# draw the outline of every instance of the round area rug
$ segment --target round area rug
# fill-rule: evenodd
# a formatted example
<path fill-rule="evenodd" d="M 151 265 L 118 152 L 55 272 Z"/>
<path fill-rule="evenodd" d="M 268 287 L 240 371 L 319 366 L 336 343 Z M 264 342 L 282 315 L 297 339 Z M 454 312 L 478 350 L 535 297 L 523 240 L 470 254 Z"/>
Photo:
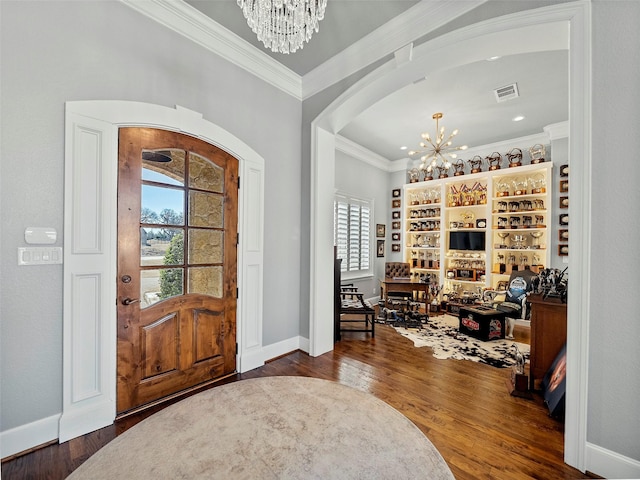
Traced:
<path fill-rule="evenodd" d="M 428 478 L 434 480 L 454 478 L 446 463 L 433 445 L 415 425 L 399 412 L 374 396 L 331 381 L 305 377 L 267 377 L 244 380 L 214 388 L 190 397 L 151 416 L 111 441 L 72 473 L 69 479 L 214 479 L 405 479 Z"/>

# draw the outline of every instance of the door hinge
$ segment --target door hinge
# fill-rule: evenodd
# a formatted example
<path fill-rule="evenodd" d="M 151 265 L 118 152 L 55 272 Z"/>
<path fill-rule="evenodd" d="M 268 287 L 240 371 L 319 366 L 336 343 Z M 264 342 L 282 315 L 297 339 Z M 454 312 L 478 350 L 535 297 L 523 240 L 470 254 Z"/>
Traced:
<path fill-rule="evenodd" d="M 239 289 L 237 286 L 236 291 L 236 297 L 238 300 L 239 296 Z"/>
<path fill-rule="evenodd" d="M 236 341 L 235 348 L 235 352 L 237 356 L 238 353 L 238 344 Z"/>
<path fill-rule="evenodd" d="M 239 243 L 239 233 L 237 233 L 237 240 L 236 244 L 239 245 L 240 241 Z"/>
<path fill-rule="evenodd" d="M 238 175 L 237 181 L 238 189 L 240 189 L 240 178 Z"/>

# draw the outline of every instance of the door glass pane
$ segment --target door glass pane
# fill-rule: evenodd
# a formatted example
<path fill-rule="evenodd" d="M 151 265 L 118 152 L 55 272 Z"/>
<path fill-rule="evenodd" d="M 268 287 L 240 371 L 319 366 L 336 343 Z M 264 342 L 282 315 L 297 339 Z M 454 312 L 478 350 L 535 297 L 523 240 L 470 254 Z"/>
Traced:
<path fill-rule="evenodd" d="M 223 266 L 215 266 L 213 267 L 197 267 L 189 268 L 188 283 L 188 293 L 197 293 L 212 296 L 218 298 L 222 298 L 223 294 Z"/>
<path fill-rule="evenodd" d="M 141 276 L 140 281 L 140 290 L 141 308 L 145 308 L 167 298 L 183 294 L 183 268 L 172 268 L 170 269 L 163 269 L 143 270 L 140 272 Z"/>
<path fill-rule="evenodd" d="M 184 193 L 182 189 L 169 188 L 147 185 L 142 185 L 141 223 L 176 225 L 184 225 Z"/>
<path fill-rule="evenodd" d="M 185 151 L 176 149 L 161 149 L 159 150 L 144 150 L 142 154 L 143 159 L 142 164 L 142 179 L 172 185 L 184 185 L 185 159 Z"/>
<path fill-rule="evenodd" d="M 189 187 L 220 193 L 224 192 L 224 170 L 206 158 L 190 152 L 189 173 Z"/>
<path fill-rule="evenodd" d="M 184 235 L 182 229 L 170 228 L 140 228 L 140 234 L 141 244 L 140 248 L 141 254 L 141 266 L 168 265 L 184 265 Z"/>
<path fill-rule="evenodd" d="M 188 264 L 202 264 L 223 263 L 223 232 L 218 230 L 189 229 L 189 247 Z"/>
<path fill-rule="evenodd" d="M 223 222 L 224 218 L 223 211 L 223 196 L 218 194 L 213 194 L 194 191 L 189 192 L 189 226 L 197 226 L 219 228 L 223 228 Z"/>

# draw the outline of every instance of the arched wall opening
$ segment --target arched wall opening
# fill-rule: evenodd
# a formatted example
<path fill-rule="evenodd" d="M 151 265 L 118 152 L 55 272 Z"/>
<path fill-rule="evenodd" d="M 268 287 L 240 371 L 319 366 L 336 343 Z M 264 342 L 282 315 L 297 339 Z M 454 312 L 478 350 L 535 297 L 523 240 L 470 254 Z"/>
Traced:
<path fill-rule="evenodd" d="M 311 141 L 310 260 L 310 355 L 317 356 L 333 349 L 332 277 L 333 273 L 333 221 L 332 210 L 335 170 L 335 135 L 358 114 L 389 94 L 427 74 L 435 68 L 444 70 L 467 63 L 484 59 L 489 55 L 506 55 L 568 47 L 555 43 L 557 38 L 568 38 L 570 82 L 569 89 L 569 154 L 572 176 L 572 196 L 578 200 L 571 203 L 572 230 L 569 269 L 577 279 L 589 279 L 591 196 L 591 152 L 589 143 L 591 123 L 590 44 L 590 10 L 588 2 L 574 2 L 501 17 L 470 26 L 439 37 L 414 49 L 412 60 L 400 65 L 386 64 L 364 78 L 328 106 L 312 123 Z M 584 472 L 586 448 L 588 330 L 590 287 L 588 281 L 576 281 L 569 283 L 567 366 L 567 382 L 565 432 L 565 462 Z M 500 45 L 499 51 L 490 47 Z M 558 31 L 566 32 L 558 37 Z"/>

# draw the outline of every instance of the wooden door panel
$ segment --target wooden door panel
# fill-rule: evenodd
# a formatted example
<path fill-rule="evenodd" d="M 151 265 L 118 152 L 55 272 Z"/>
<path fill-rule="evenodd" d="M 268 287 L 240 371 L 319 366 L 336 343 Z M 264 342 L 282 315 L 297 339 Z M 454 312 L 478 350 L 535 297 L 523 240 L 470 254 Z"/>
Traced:
<path fill-rule="evenodd" d="M 195 348 L 193 352 L 193 363 L 209 360 L 216 359 L 222 363 L 222 358 L 224 354 L 224 321 L 221 313 L 207 310 L 194 310 L 193 319 L 194 342 Z"/>
<path fill-rule="evenodd" d="M 142 368 L 142 379 L 146 380 L 155 376 L 179 369 L 179 338 L 178 317 L 175 313 L 163 317 L 148 325 L 143 326 L 140 331 L 142 338 L 140 343 L 142 348 L 141 353 L 141 357 L 144 361 Z"/>
<path fill-rule="evenodd" d="M 146 128 L 122 128 L 120 132 L 118 194 L 118 356 L 117 410 L 121 413 L 234 372 L 236 367 L 237 214 L 238 160 L 225 152 L 200 140 L 178 133 Z M 176 208 L 151 211 L 152 199 L 163 202 L 178 201 Z"/>

